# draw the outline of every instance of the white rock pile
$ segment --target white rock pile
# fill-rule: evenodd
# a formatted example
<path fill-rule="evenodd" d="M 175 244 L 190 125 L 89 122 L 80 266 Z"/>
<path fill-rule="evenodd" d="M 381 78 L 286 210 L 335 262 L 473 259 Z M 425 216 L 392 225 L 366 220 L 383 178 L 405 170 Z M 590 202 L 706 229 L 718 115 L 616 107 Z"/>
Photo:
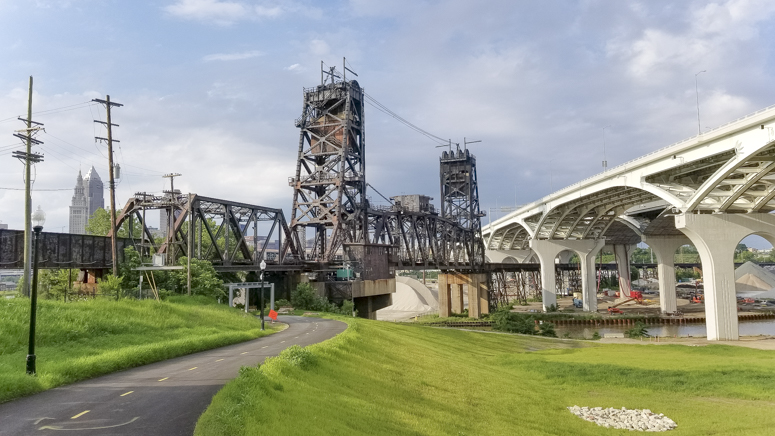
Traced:
<path fill-rule="evenodd" d="M 593 408 L 574 406 L 568 408 L 571 413 L 581 418 L 595 423 L 601 427 L 652 432 L 658 432 L 672 430 L 678 426 L 675 422 L 662 414 L 656 414 L 647 409 L 605 408 L 597 407 Z"/>

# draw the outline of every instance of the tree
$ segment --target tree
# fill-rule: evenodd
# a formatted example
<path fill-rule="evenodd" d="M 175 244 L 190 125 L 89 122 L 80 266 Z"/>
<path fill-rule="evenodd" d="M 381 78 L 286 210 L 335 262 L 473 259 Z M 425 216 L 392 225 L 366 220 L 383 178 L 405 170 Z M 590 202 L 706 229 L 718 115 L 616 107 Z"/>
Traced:
<path fill-rule="evenodd" d="M 192 295 L 202 295 L 214 297 L 221 297 L 226 296 L 222 281 L 213 267 L 211 262 L 205 260 L 191 259 L 191 273 L 192 277 L 191 281 Z M 187 293 L 187 277 L 188 259 L 182 256 L 178 261 L 178 265 L 183 266 L 183 270 L 177 270 L 171 271 L 167 285 L 177 293 Z"/>
<path fill-rule="evenodd" d="M 103 208 L 99 208 L 90 217 L 85 229 L 87 234 L 101 236 L 107 236 L 111 227 L 109 212 Z M 129 220 L 125 220 L 119 228 L 117 233 L 117 237 L 122 238 L 129 238 Z M 133 236 L 139 239 L 142 231 L 142 226 L 137 220 L 133 220 Z M 117 211 L 116 215 L 117 219 L 119 215 Z"/>

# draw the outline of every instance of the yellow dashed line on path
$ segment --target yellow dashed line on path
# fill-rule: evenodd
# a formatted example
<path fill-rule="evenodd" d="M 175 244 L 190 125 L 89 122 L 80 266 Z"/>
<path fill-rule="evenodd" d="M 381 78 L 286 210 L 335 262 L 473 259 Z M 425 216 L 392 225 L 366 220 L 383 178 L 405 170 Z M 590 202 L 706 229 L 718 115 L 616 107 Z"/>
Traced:
<path fill-rule="evenodd" d="M 269 347 L 267 346 L 263 346 L 262 349 L 265 348 Z"/>
<path fill-rule="evenodd" d="M 121 397 L 126 396 L 133 393 L 135 391 L 131 391 L 127 392 L 123 394 L 120 395 Z"/>
<path fill-rule="evenodd" d="M 84 411 L 72 417 L 71 419 L 75 419 L 89 412 L 89 410 L 85 410 L 87 411 Z"/>
<path fill-rule="evenodd" d="M 159 380 L 158 381 L 160 382 L 168 379 L 170 377 L 166 377 L 164 378 L 163 378 Z"/>
<path fill-rule="evenodd" d="M 221 359 L 216 360 L 216 362 L 218 362 L 224 360 L 223 358 Z"/>
<path fill-rule="evenodd" d="M 285 343 L 287 341 L 282 341 L 279 343 Z"/>
<path fill-rule="evenodd" d="M 197 369 L 197 367 L 193 367 L 188 370 L 190 371 L 196 369 Z"/>
<path fill-rule="evenodd" d="M 249 352 L 244 352 L 242 353 L 240 354 L 242 355 L 246 354 Z"/>

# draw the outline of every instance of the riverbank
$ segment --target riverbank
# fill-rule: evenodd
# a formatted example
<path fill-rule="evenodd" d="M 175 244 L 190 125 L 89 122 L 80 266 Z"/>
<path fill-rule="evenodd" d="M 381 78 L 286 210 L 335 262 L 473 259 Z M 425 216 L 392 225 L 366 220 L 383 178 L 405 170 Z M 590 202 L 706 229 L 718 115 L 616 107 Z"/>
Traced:
<path fill-rule="evenodd" d="M 767 435 L 775 425 L 775 377 L 771 370 L 772 352 L 712 344 L 701 347 L 647 347 L 625 344 L 541 338 L 532 336 L 476 332 L 430 327 L 412 323 L 395 323 L 348 318 L 349 330 L 329 341 L 287 353 L 259 368 L 246 369 L 217 395 L 198 423 L 196 435 L 305 434 L 435 435 L 572 434 L 577 435 L 630 434 L 623 430 L 605 430 L 570 413 L 567 406 L 644 409 L 664 414 L 677 422 L 676 435 Z"/>

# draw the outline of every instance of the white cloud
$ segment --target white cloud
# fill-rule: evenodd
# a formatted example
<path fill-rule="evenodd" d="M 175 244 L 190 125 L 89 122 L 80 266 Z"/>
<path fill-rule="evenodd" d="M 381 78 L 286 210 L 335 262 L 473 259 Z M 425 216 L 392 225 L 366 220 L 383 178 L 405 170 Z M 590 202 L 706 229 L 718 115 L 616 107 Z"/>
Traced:
<path fill-rule="evenodd" d="M 252 5 L 245 2 L 240 2 L 213 0 L 177 0 L 177 2 L 164 8 L 169 14 L 182 19 L 209 22 L 219 25 L 229 25 L 238 21 L 249 20 L 255 20 L 265 18 L 275 18 L 281 15 L 285 10 L 279 5 L 270 6 L 260 5 Z"/>
<path fill-rule="evenodd" d="M 208 55 L 203 57 L 203 61 L 207 62 L 214 61 L 229 61 L 242 60 L 256 57 L 264 55 L 259 51 L 246 51 L 248 52 L 234 53 L 221 53 Z"/>
<path fill-rule="evenodd" d="M 330 53 L 330 48 L 326 41 L 318 39 L 314 39 L 310 42 L 309 47 L 311 54 L 318 56 L 324 56 Z"/>
<path fill-rule="evenodd" d="M 296 63 L 284 68 L 284 70 L 291 71 L 301 71 L 300 64 Z"/>
<path fill-rule="evenodd" d="M 758 34 L 757 22 L 766 20 L 775 13 L 775 3 L 759 0 L 729 0 L 722 3 L 712 3 L 686 11 L 686 19 L 673 29 L 667 29 L 660 25 L 644 28 L 635 39 L 630 39 L 628 35 L 622 35 L 610 41 L 607 47 L 607 54 L 612 58 L 626 61 L 626 68 L 631 77 L 643 82 L 655 84 L 663 83 L 679 70 L 681 74 L 685 74 L 685 70 L 708 68 L 728 64 L 731 58 L 739 54 L 739 44 L 752 39 Z"/>

